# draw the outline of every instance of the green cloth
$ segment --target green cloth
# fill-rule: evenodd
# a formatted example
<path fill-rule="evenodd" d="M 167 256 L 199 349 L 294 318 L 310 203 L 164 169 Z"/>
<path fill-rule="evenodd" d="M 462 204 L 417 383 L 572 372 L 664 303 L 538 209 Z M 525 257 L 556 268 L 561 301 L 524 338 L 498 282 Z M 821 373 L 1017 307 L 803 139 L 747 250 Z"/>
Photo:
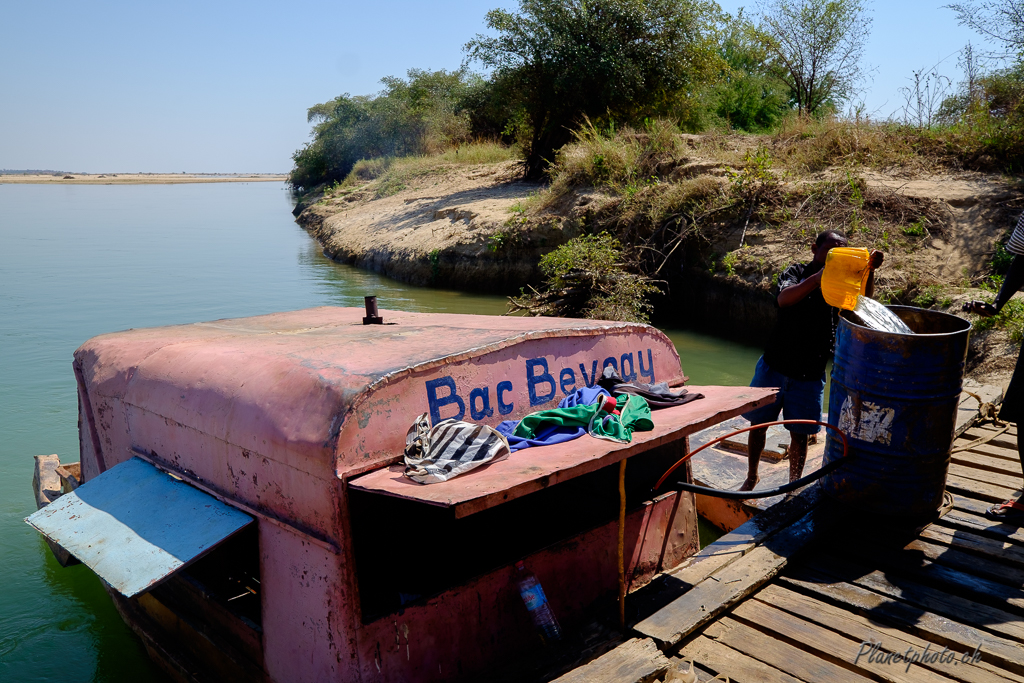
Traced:
<path fill-rule="evenodd" d="M 633 431 L 650 431 L 654 428 L 649 405 L 644 398 L 636 395 L 622 394 L 617 397 L 617 409 L 620 413 L 619 417 L 602 412 L 591 424 L 589 432 L 592 436 L 627 443 L 631 442 Z"/>
<path fill-rule="evenodd" d="M 639 396 L 624 394 L 617 397 L 617 409 L 621 415 L 613 415 L 599 409 L 600 402 L 589 405 L 550 409 L 529 414 L 522 419 L 514 432 L 514 436 L 532 439 L 541 431 L 554 426 L 575 427 L 585 427 L 592 436 L 626 443 L 630 443 L 633 431 L 649 431 L 653 429 L 650 407 L 645 399 Z"/>

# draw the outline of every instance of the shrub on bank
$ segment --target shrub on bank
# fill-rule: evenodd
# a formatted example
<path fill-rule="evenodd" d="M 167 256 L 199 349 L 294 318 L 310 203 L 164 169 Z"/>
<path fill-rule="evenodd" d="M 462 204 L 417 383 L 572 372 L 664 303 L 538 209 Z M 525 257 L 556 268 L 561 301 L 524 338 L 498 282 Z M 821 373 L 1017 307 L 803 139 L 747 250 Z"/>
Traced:
<path fill-rule="evenodd" d="M 506 162 L 515 159 L 515 151 L 497 142 L 481 141 L 450 148 L 440 153 L 399 157 L 388 156 L 357 160 L 343 181 L 327 188 L 324 193 L 329 196 L 340 190 L 349 190 L 374 182 L 374 194 L 378 197 L 389 196 L 402 190 L 415 178 L 443 173 L 453 167 Z"/>
<path fill-rule="evenodd" d="M 308 110 L 307 117 L 313 125 L 313 140 L 293 155 L 294 167 L 288 181 L 296 191 L 303 192 L 321 184 L 343 181 L 359 160 L 432 154 L 469 142 L 472 138 L 471 119 L 463 100 L 480 87 L 481 78 L 462 69 L 453 72 L 410 69 L 406 79 L 391 77 L 381 79 L 385 89 L 375 95 L 365 96 L 342 95 L 328 102 L 315 105 Z"/>

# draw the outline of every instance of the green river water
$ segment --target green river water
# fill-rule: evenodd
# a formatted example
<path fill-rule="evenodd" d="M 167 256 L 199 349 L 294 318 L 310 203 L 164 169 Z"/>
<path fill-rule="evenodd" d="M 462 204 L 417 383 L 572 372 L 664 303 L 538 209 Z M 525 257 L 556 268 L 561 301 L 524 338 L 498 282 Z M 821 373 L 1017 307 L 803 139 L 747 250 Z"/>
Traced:
<path fill-rule="evenodd" d="M 22 521 L 35 509 L 31 488 L 33 454 L 58 453 L 64 462 L 78 461 L 77 406 L 71 354 L 82 342 L 97 334 L 130 328 L 245 316 L 322 305 L 362 306 L 362 296 L 376 293 L 382 308 L 416 311 L 497 314 L 504 312 L 504 298 L 412 287 L 326 260 L 317 244 L 292 220 L 290 195 L 277 183 L 229 183 L 213 185 L 64 186 L 0 185 L 0 560 L 0 681 L 125 681 L 162 680 L 138 641 L 120 619 L 95 575 L 82 565 L 62 570 L 39 535 Z M 694 384 L 747 384 L 760 350 L 692 332 L 668 330 L 681 355 L 683 368 Z"/>

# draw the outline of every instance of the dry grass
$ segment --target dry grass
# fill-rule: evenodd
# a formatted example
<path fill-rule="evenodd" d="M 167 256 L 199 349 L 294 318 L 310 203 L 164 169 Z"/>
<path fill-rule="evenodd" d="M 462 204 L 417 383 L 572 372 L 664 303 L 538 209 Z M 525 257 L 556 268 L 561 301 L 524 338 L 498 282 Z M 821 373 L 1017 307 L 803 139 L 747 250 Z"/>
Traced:
<path fill-rule="evenodd" d="M 372 190 L 375 197 L 390 196 L 406 188 L 413 179 L 434 175 L 443 174 L 457 167 L 500 163 L 511 161 L 516 157 L 514 149 L 489 141 L 478 142 L 452 147 L 438 154 L 403 157 L 380 157 L 356 162 L 349 174 L 342 182 L 325 189 L 324 199 L 335 198 L 351 194 L 357 190 Z M 372 182 L 373 188 L 367 187 Z"/>

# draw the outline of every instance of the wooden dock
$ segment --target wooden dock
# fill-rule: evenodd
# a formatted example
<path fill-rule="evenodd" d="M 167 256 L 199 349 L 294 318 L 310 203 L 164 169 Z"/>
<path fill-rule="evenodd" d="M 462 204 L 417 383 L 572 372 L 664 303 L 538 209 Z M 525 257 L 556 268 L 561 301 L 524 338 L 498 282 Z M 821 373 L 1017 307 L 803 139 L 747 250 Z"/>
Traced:
<path fill-rule="evenodd" d="M 747 472 L 747 433 L 742 433 L 718 446 L 706 449 L 691 462 L 694 483 L 712 488 L 735 490 L 745 479 Z M 732 531 L 751 518 L 781 501 L 783 496 L 759 499 L 736 500 L 697 494 L 696 502 L 699 515 L 724 532 Z M 766 447 L 761 459 L 759 489 L 767 489 L 779 486 L 789 481 L 788 447 L 790 439 L 784 427 L 769 428 Z M 964 382 L 956 420 L 955 434 L 959 436 L 979 419 L 979 404 L 998 404 L 1002 397 L 1002 387 L 983 384 L 967 378 Z M 697 433 L 689 439 L 690 448 L 694 449 L 720 436 L 749 425 L 741 416 Z M 809 474 L 821 466 L 825 445 L 825 432 L 821 431 L 809 445 L 804 473 Z M 828 422 L 827 415 L 823 415 L 822 420 Z"/>
<path fill-rule="evenodd" d="M 1024 680 L 1024 529 L 985 518 L 986 507 L 1020 494 L 1022 475 L 1016 449 L 1017 429 L 1012 425 L 1000 434 L 991 422 L 965 430 L 957 439 L 951 465 L 947 485 L 954 506 L 944 516 L 921 528 L 896 532 L 894 520 L 852 515 L 824 497 L 815 485 L 760 514 L 700 552 L 692 560 L 631 597 L 632 626 L 618 646 L 557 679 L 561 681 L 651 682 L 661 680 L 684 657 L 693 658 L 702 682 L 722 673 L 736 683 L 845 681 L 909 683 L 952 681 L 980 683 Z"/>

